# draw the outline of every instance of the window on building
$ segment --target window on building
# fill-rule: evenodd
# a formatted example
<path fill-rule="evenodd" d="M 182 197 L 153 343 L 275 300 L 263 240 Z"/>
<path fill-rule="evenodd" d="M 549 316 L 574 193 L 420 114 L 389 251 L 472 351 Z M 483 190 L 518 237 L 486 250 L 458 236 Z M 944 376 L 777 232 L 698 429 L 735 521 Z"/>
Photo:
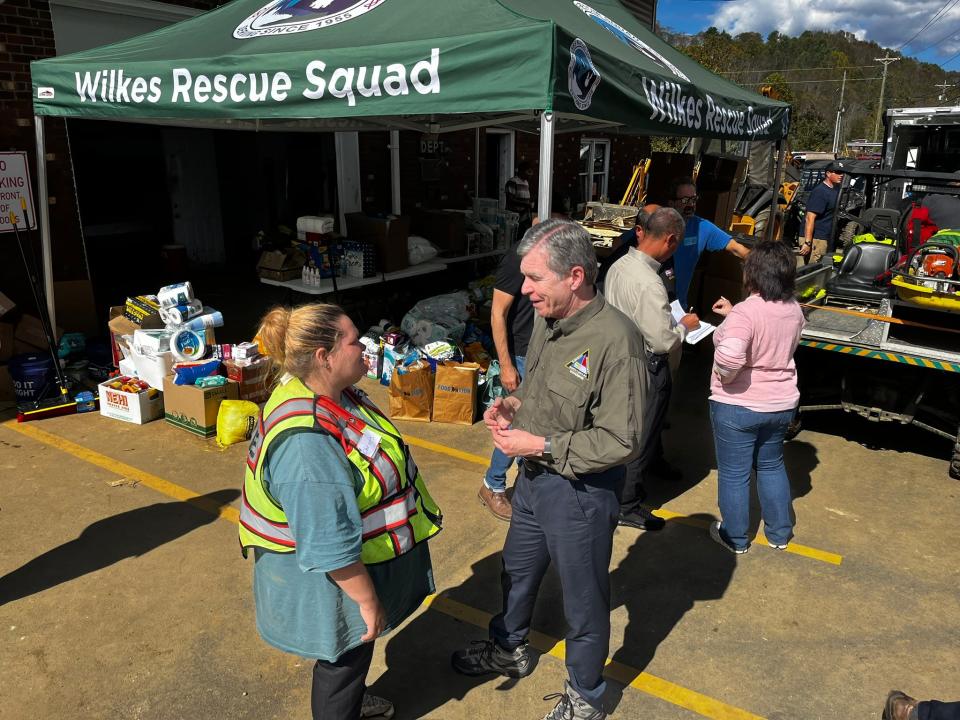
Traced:
<path fill-rule="evenodd" d="M 587 202 L 608 200 L 608 184 L 610 145 L 610 140 L 582 138 L 580 149 L 580 165 L 579 180 L 580 196 L 578 209 L 582 209 Z"/>

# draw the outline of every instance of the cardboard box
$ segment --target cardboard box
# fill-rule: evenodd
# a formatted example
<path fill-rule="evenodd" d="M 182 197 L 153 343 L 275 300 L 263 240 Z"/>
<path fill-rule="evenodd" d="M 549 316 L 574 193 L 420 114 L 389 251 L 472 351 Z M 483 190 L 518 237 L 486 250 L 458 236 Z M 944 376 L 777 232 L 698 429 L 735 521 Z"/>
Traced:
<path fill-rule="evenodd" d="M 160 418 L 164 411 L 164 399 L 161 393 L 154 391 L 138 393 L 126 392 L 109 387 L 111 380 L 100 384 L 98 388 L 101 415 L 115 419 L 135 424 L 143 424 Z"/>
<path fill-rule="evenodd" d="M 422 236 L 437 246 L 441 252 L 453 256 L 467 254 L 466 231 L 466 217 L 463 213 L 438 210 L 430 210 L 418 209 L 414 217 L 413 234 Z"/>
<path fill-rule="evenodd" d="M 131 355 L 130 345 L 123 336 L 133 336 L 137 329 L 160 329 L 164 327 L 164 323 L 160 320 L 159 316 L 150 316 L 143 325 L 138 325 L 125 316 L 123 306 L 114 306 L 109 308 L 109 317 L 108 326 L 110 333 L 114 367 L 119 367 L 120 360 Z"/>
<path fill-rule="evenodd" d="M 33 315 L 24 315 L 16 326 L 15 333 L 15 352 L 34 352 L 40 349 L 47 349 L 47 342 L 41 321 Z M 54 340 L 58 343 L 63 334 L 62 328 L 58 327 L 54 331 Z"/>
<path fill-rule="evenodd" d="M 305 256 L 299 251 L 291 248 L 286 250 L 262 251 L 257 266 L 257 272 L 259 277 L 283 282 L 302 278 L 302 270 L 306 260 Z"/>
<path fill-rule="evenodd" d="M 270 386 L 272 363 L 268 357 L 261 357 L 251 361 L 247 364 L 233 360 L 224 360 L 222 364 L 229 379 L 235 381 L 238 385 L 239 399 L 259 403 L 265 402 L 269 398 L 271 391 Z"/>
<path fill-rule="evenodd" d="M 166 421 L 171 424 L 201 437 L 215 437 L 218 411 L 222 401 L 228 399 L 239 399 L 237 382 L 228 380 L 226 385 L 218 387 L 198 387 L 194 385 L 175 386 L 173 376 L 169 376 L 164 379 L 164 413 Z"/>
<path fill-rule="evenodd" d="M 0 316 L 5 315 L 16 307 L 16 303 L 7 296 L 4 293 L 0 292 Z"/>
<path fill-rule="evenodd" d="M 387 273 L 405 269 L 409 266 L 408 246 L 409 219 L 404 217 L 392 219 L 371 217 L 362 213 L 347 213 L 345 217 L 348 238 L 352 241 L 369 242 L 375 246 L 377 270 Z"/>

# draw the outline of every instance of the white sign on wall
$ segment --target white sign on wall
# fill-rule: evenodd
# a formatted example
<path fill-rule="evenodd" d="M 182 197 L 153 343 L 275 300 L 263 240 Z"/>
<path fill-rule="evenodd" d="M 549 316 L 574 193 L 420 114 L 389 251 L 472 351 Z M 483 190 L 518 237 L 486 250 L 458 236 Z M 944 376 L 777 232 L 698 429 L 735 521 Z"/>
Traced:
<path fill-rule="evenodd" d="M 37 229 L 27 157 L 26 152 L 18 151 L 16 152 L 0 152 L 0 233 L 13 232 L 10 216 L 11 212 L 15 213 L 17 220 L 17 229 L 21 231 Z M 27 206 L 23 208 L 24 201 Z"/>

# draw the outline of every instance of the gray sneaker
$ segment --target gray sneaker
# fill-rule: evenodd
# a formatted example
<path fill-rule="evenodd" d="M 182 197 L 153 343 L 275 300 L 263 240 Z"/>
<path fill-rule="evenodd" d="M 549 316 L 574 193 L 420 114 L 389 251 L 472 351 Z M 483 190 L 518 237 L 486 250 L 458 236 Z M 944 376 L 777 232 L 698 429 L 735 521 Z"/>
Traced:
<path fill-rule="evenodd" d="M 363 697 L 360 718 L 379 718 L 388 719 L 394 717 L 395 711 L 392 702 L 383 698 L 366 693 Z"/>
<path fill-rule="evenodd" d="M 523 644 L 511 651 L 505 650 L 492 640 L 473 641 L 471 647 L 456 651 L 451 658 L 452 667 L 458 672 L 467 675 L 473 676 L 491 673 L 497 673 L 513 678 L 521 678 L 529 675 L 532 670 L 530 655 L 527 649 L 527 645 Z"/>
<path fill-rule="evenodd" d="M 547 700 L 558 699 L 558 703 L 553 710 L 546 715 L 543 720 L 604 720 L 608 716 L 604 711 L 596 709 L 591 705 L 575 690 L 570 686 L 569 682 L 565 682 L 565 692 L 548 695 L 542 699 Z"/>

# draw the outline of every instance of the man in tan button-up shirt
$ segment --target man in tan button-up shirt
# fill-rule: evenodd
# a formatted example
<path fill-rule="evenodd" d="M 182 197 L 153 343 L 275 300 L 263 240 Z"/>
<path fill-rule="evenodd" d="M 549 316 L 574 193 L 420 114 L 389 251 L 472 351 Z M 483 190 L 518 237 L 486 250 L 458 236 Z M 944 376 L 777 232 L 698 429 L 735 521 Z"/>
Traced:
<path fill-rule="evenodd" d="M 642 411 L 644 418 L 644 435 L 639 456 L 627 464 L 624 489 L 621 499 L 619 524 L 649 530 L 660 530 L 665 523 L 640 505 L 644 497 L 643 476 L 657 460 L 663 463 L 660 437 L 667 413 L 672 386 L 671 367 L 679 360 L 681 345 L 687 331 L 697 327 L 700 321 L 694 313 L 686 314 L 678 324 L 673 321 L 667 292 L 659 275 L 660 264 L 670 257 L 683 238 L 684 224 L 682 216 L 673 208 L 659 208 L 648 217 L 642 233 L 638 233 L 638 244 L 612 266 L 606 279 L 605 292 L 608 302 L 632 319 L 642 338 L 647 356 L 646 369 L 649 388 Z"/>
<path fill-rule="evenodd" d="M 601 701 L 605 686 L 602 674 L 609 647 L 610 619 L 609 563 L 619 507 L 618 494 L 623 476 L 623 465 L 641 449 L 643 396 L 646 390 L 645 359 L 641 339 L 630 321 L 595 292 L 596 257 L 586 231 L 574 222 L 550 219 L 529 230 L 518 248 L 524 280 L 521 292 L 529 298 L 538 316 L 527 352 L 527 372 L 518 391 L 497 403 L 483 415 L 495 444 L 506 456 L 525 458 L 515 486 L 511 522 L 502 554 L 504 608 L 490 623 L 490 640 L 455 653 L 451 662 L 457 671 L 471 675 L 494 673 L 520 678 L 533 670 L 526 644 L 535 601 L 543 575 L 552 561 L 560 577 L 567 625 L 566 657 L 570 681 L 551 716 L 592 720 L 606 718 Z"/>

